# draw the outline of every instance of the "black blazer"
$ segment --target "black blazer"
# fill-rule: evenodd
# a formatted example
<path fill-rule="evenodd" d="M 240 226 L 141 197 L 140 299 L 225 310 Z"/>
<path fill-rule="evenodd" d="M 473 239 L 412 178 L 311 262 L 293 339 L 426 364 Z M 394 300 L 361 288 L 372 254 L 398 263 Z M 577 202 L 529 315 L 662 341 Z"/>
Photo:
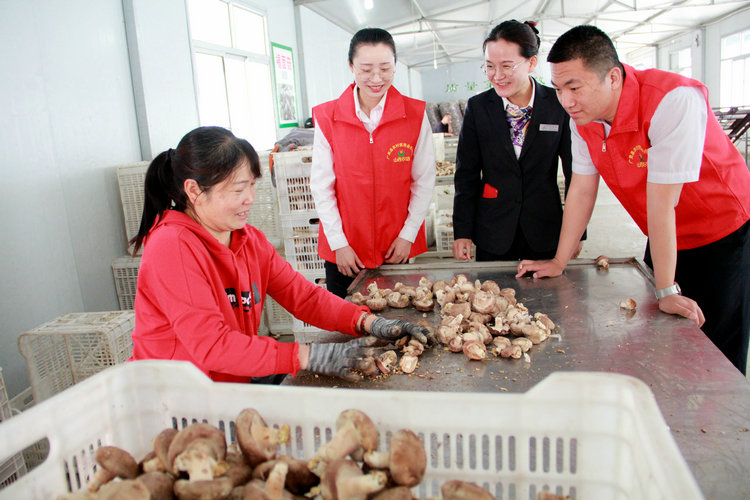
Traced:
<path fill-rule="evenodd" d="M 466 108 L 457 148 L 453 220 L 454 226 L 454 238 L 469 238 L 482 250 L 496 254 L 504 254 L 510 249 L 519 224 L 531 248 L 537 252 L 556 251 L 562 222 L 562 206 L 557 182 L 558 158 L 562 161 L 566 192 L 571 178 L 571 149 L 569 117 L 560 104 L 553 89 L 535 82 L 535 93 L 532 114 L 519 159 L 515 154 L 502 98 L 492 88 L 469 99 Z"/>

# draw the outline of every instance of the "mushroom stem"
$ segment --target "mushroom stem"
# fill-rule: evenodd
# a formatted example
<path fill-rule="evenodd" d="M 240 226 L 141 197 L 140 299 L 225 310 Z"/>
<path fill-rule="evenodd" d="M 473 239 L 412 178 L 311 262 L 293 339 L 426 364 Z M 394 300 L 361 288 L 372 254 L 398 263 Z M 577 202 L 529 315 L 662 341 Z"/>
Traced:
<path fill-rule="evenodd" d="M 271 500 L 280 500 L 284 493 L 286 477 L 289 470 L 288 464 L 282 461 L 278 461 L 270 471 L 266 480 L 265 488 L 265 492 Z"/>
<path fill-rule="evenodd" d="M 383 471 L 374 471 L 355 477 L 348 477 L 339 479 L 339 498 L 343 499 L 356 497 L 356 495 L 364 495 L 380 491 L 384 488 L 387 483 L 387 474 Z"/>
<path fill-rule="evenodd" d="M 357 436 L 357 430 L 352 422 L 347 421 L 333 436 L 331 441 L 322 446 L 319 452 L 319 456 L 325 461 L 329 462 L 339 458 L 346 457 L 351 453 L 359 446 Z"/>
<path fill-rule="evenodd" d="M 365 463 L 370 467 L 374 469 L 388 469 L 390 462 L 389 452 L 383 451 L 372 451 L 364 454 L 363 458 Z"/>

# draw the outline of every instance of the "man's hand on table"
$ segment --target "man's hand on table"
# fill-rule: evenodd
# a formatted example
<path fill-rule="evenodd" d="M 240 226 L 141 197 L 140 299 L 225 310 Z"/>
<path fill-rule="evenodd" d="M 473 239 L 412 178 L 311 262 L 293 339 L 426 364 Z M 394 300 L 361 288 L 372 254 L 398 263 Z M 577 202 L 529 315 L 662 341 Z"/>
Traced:
<path fill-rule="evenodd" d="M 694 322 L 699 328 L 705 323 L 705 318 L 703 312 L 695 301 L 687 297 L 677 294 L 664 297 L 658 301 L 659 308 L 662 312 L 679 315 L 687 318 Z"/>

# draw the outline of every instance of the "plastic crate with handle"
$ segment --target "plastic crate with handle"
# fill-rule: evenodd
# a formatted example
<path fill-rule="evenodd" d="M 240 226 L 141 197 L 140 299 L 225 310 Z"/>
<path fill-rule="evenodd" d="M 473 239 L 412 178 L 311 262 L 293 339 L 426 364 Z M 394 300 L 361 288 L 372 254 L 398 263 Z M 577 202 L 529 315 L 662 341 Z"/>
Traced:
<path fill-rule="evenodd" d="M 305 211 L 282 216 L 281 220 L 284 237 L 284 246 L 285 258 L 295 270 L 305 273 L 324 273 L 324 261 L 318 254 L 319 220 L 315 211 Z"/>
<path fill-rule="evenodd" d="M 134 310 L 65 314 L 19 335 L 18 340 L 18 349 L 25 359 L 34 400 L 38 403 L 87 378 L 109 367 L 126 361 L 132 355 L 132 341 L 131 334 L 135 325 Z"/>
<path fill-rule="evenodd" d="M 16 481 L 27 472 L 23 454 L 23 448 L 16 453 L 6 458 L 0 456 L 0 488 L 3 488 Z M 10 419 L 12 415 L 12 410 L 2 375 L 2 368 L 0 368 L 0 423 Z"/>
<path fill-rule="evenodd" d="M 128 242 L 135 237 L 139 229 L 142 215 L 144 200 L 144 185 L 145 175 L 150 162 L 146 161 L 141 161 L 130 164 L 118 166 L 116 170 L 124 219 L 126 237 Z"/>
<path fill-rule="evenodd" d="M 224 430 L 229 443 L 235 440 L 232 431 L 241 409 L 253 406 L 272 427 L 289 424 L 291 440 L 276 451 L 307 460 L 332 436 L 339 413 L 354 407 L 367 413 L 378 428 L 380 448 L 385 448 L 390 435 L 400 429 L 410 429 L 422 439 L 428 459 L 425 477 L 412 491 L 419 498 L 440 497 L 440 485 L 451 478 L 481 484 L 497 498 L 534 499 L 542 489 L 581 500 L 658 499 L 703 500 L 703 496 L 675 442 L 648 386 L 636 378 L 618 374 L 582 372 L 554 372 L 526 393 L 464 393 L 346 389 L 214 383 L 188 362 L 138 361 L 111 368 L 0 425 L 0 461 L 45 436 L 52 442 L 48 459 L 37 468 L 0 491 L 0 499 L 16 500 L 54 498 L 63 492 L 83 490 L 95 471 L 93 452 L 101 445 L 120 446 L 140 460 L 151 448 L 151 439 L 167 426 L 178 429 L 200 420 Z"/>
<path fill-rule="evenodd" d="M 141 263 L 141 257 L 133 257 L 127 255 L 113 260 L 112 264 L 112 268 L 119 305 L 121 310 L 133 310 L 136 292 L 138 271 Z"/>
<path fill-rule="evenodd" d="M 273 170 L 275 178 L 279 212 L 281 216 L 300 211 L 312 211 L 316 210 L 310 186 L 310 176 L 312 161 L 312 149 L 273 153 Z"/>

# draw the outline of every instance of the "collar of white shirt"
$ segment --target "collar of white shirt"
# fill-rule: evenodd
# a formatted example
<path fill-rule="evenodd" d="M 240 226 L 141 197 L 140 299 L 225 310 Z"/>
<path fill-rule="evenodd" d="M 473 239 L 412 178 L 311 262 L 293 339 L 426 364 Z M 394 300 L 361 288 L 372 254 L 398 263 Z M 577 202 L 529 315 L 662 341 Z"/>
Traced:
<path fill-rule="evenodd" d="M 532 85 L 532 93 L 529 102 L 524 106 L 517 106 L 509 101 L 506 97 L 501 97 L 504 104 L 504 108 L 506 111 L 509 107 L 516 108 L 521 108 L 526 107 L 533 104 L 535 95 L 535 82 L 533 78 L 529 77 Z"/>
<path fill-rule="evenodd" d="M 382 117 L 387 94 L 387 92 L 380 101 L 370 112 L 369 116 L 362 111 L 357 94 L 359 91 L 359 87 L 355 84 L 353 95 L 355 107 L 355 114 L 363 123 L 370 133 L 377 127 Z"/>

